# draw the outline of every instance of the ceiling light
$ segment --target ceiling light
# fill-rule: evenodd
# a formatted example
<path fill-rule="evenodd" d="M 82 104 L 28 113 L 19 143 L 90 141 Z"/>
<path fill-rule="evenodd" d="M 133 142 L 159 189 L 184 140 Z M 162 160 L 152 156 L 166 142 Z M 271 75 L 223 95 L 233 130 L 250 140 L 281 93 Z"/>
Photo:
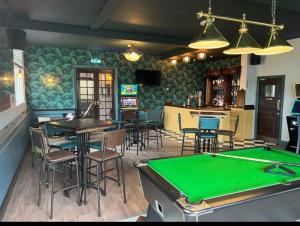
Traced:
<path fill-rule="evenodd" d="M 229 48 L 222 53 L 232 55 L 247 54 L 266 55 L 277 54 L 287 52 L 293 50 L 293 47 L 286 41 L 279 38 L 278 32 L 284 28 L 284 25 L 280 25 L 276 24 L 275 16 L 276 12 L 276 0 L 272 0 L 272 11 L 273 23 L 268 23 L 256 21 L 246 20 L 246 16 L 244 13 L 242 19 L 224 16 L 215 15 L 211 13 L 211 0 L 209 0 L 209 9 L 207 14 L 202 11 L 197 13 L 197 18 L 199 19 L 203 17 L 207 18 L 204 23 L 202 20 L 201 24 L 205 26 L 204 32 L 197 36 L 189 46 L 190 48 L 207 49 L 220 48 L 228 46 L 229 43 L 225 44 L 227 41 L 217 29 L 214 25 L 214 20 L 217 19 L 236 22 L 241 23 L 241 27 L 239 30 L 239 34 L 235 40 L 231 43 Z M 261 47 L 251 36 L 248 32 L 247 24 L 250 24 L 272 28 L 271 29 L 265 45 L 263 50 Z"/>
<path fill-rule="evenodd" d="M 204 52 L 200 52 L 199 54 L 198 52 L 197 58 L 201 60 L 204 59 L 206 59 L 206 53 Z"/>
<path fill-rule="evenodd" d="M 284 53 L 291 51 L 295 48 L 294 47 L 290 45 L 287 41 L 282 39 L 279 37 L 277 32 L 276 29 L 272 28 L 271 29 L 269 36 L 265 45 L 263 49 L 255 54 L 258 55 L 272 55 Z"/>
<path fill-rule="evenodd" d="M 278 29 L 274 28 L 276 27 L 271 27 L 268 37 L 263 49 L 255 54 L 258 55 L 272 55 L 284 53 L 291 51 L 295 48 L 294 47 L 290 45 L 287 41 L 280 38 L 278 34 Z M 276 0 L 272 0 L 272 5 L 271 9 L 272 13 L 273 24 L 276 24 Z"/>
<path fill-rule="evenodd" d="M 219 31 L 214 24 L 214 18 L 208 16 L 206 21 L 206 24 L 204 30 L 197 34 L 190 44 L 188 45 L 190 48 L 197 49 L 213 49 L 222 48 L 227 46 L 230 44 L 223 36 Z M 211 0 L 209 2 L 209 4 L 208 15 L 211 15 L 212 8 L 211 7 Z"/>
<path fill-rule="evenodd" d="M 176 65 L 177 64 L 177 60 L 176 59 L 172 59 L 171 62 L 172 65 Z"/>
<path fill-rule="evenodd" d="M 189 63 L 191 59 L 190 58 L 189 56 L 185 56 L 184 58 L 183 56 L 183 62 L 185 63 Z"/>
<path fill-rule="evenodd" d="M 248 27 L 247 29 L 246 23 L 242 22 L 241 27 L 239 30 L 239 34 L 234 40 L 230 46 L 228 50 L 223 51 L 224 54 L 233 55 L 248 54 L 255 53 L 261 50 L 261 48 L 260 46 L 248 32 Z M 244 13 L 243 15 L 243 20 L 247 19 L 246 18 L 246 16 Z"/>
<path fill-rule="evenodd" d="M 123 54 L 128 61 L 130 61 L 134 62 L 139 60 L 142 55 L 142 52 L 134 48 L 132 44 L 129 44 L 128 47 L 129 49 L 125 52 Z"/>

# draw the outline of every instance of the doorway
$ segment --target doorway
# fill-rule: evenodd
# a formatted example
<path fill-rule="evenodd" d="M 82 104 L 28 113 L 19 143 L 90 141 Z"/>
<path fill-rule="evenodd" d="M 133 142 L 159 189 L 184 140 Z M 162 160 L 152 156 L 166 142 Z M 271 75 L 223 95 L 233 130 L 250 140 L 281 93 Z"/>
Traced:
<path fill-rule="evenodd" d="M 77 94 L 77 116 L 82 117 L 85 115 L 85 118 L 91 118 L 103 120 L 109 120 L 113 119 L 114 105 L 114 70 L 99 69 L 91 68 L 92 69 L 82 68 L 76 68 Z"/>
<path fill-rule="evenodd" d="M 259 139 L 277 144 L 279 143 L 281 136 L 282 114 L 284 94 L 284 86 L 285 76 L 270 76 L 266 77 L 258 77 L 258 97 L 257 104 L 258 102 L 257 119 L 257 125 L 256 138 Z"/>

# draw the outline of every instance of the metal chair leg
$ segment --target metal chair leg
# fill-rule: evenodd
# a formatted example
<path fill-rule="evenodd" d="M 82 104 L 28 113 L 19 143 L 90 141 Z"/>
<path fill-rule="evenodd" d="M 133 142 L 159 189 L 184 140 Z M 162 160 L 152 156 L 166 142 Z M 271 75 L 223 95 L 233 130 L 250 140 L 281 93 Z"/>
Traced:
<path fill-rule="evenodd" d="M 54 192 L 55 178 L 55 167 L 53 166 L 51 166 L 52 170 L 52 179 L 51 194 L 51 206 L 50 215 L 50 219 L 54 218 L 53 217 L 54 200 L 54 194 L 55 190 Z"/>
<path fill-rule="evenodd" d="M 161 145 L 161 149 L 163 147 L 162 136 L 162 131 L 161 127 L 159 127 L 160 129 L 159 128 L 160 137 Z"/>
<path fill-rule="evenodd" d="M 182 149 L 181 154 L 182 155 L 183 155 L 184 147 L 185 137 L 185 133 L 183 133 Z"/>
<path fill-rule="evenodd" d="M 42 180 L 41 182 L 42 178 L 43 175 L 42 174 L 44 166 L 44 160 L 41 160 L 40 166 L 39 179 L 38 194 L 38 206 L 40 206 L 41 196 L 41 186 Z"/>
<path fill-rule="evenodd" d="M 119 169 L 120 171 L 119 166 L 118 158 L 116 158 L 116 166 L 117 174 L 118 182 L 118 186 L 121 186 L 120 179 L 120 174 Z"/>
<path fill-rule="evenodd" d="M 84 173 L 83 178 L 84 179 L 83 184 L 84 200 L 84 205 L 87 205 L 86 191 L 87 187 L 87 181 L 88 183 L 87 178 L 87 168 L 88 166 L 87 161 L 90 161 L 85 158 L 84 161 L 83 168 L 84 166 L 83 170 L 84 168 L 83 173 Z"/>
<path fill-rule="evenodd" d="M 100 164 L 97 164 L 96 170 L 96 174 L 97 180 L 96 178 L 97 182 L 97 209 L 98 217 L 101 217 L 101 213 L 100 200 L 100 189 L 99 178 L 100 180 L 99 175 L 99 168 Z"/>
<path fill-rule="evenodd" d="M 78 206 L 82 205 L 81 204 L 80 199 L 80 188 L 79 173 L 79 165 L 77 159 L 75 159 L 76 173 L 77 190 L 77 198 Z M 83 186 L 85 186 L 84 184 Z"/>
<path fill-rule="evenodd" d="M 127 201 L 126 196 L 125 181 L 124 170 L 122 157 L 120 157 L 121 167 L 122 180 L 123 184 L 123 189 L 124 203 L 128 202 Z"/>

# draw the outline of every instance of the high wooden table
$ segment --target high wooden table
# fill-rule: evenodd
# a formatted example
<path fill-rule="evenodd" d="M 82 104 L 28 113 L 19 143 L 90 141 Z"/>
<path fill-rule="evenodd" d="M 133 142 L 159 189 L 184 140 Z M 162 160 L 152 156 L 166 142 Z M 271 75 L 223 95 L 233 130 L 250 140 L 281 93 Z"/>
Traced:
<path fill-rule="evenodd" d="M 80 184 L 82 185 L 82 189 L 84 184 L 84 158 L 85 154 L 89 152 L 89 148 L 87 144 L 88 144 L 91 132 L 103 131 L 106 128 L 113 126 L 113 122 L 112 121 L 108 121 L 93 119 L 76 119 L 78 120 L 64 121 L 66 120 L 55 121 L 49 122 L 49 124 L 55 127 L 63 128 L 63 129 L 76 133 L 78 137 L 78 147 L 77 147 L 80 166 Z M 82 190 L 81 196 L 82 198 L 83 188 Z"/>

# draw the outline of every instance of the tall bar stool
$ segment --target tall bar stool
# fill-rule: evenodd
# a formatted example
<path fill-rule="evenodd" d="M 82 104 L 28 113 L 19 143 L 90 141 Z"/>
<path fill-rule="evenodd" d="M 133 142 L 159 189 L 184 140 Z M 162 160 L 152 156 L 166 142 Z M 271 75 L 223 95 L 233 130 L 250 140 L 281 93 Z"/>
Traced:
<path fill-rule="evenodd" d="M 179 129 L 182 134 L 183 134 L 182 147 L 181 155 L 183 155 L 183 152 L 186 151 L 190 151 L 190 149 L 185 149 L 185 147 L 194 147 L 194 153 L 198 153 L 197 152 L 199 145 L 199 141 L 198 137 L 199 133 L 199 129 L 197 128 L 182 128 L 181 114 L 179 112 L 178 115 L 178 119 Z M 194 146 L 186 145 L 185 144 L 185 135 L 187 134 L 194 134 Z"/>
<path fill-rule="evenodd" d="M 157 149 L 159 150 L 160 146 L 161 148 L 163 147 L 162 138 L 162 133 L 164 117 L 164 112 L 162 109 L 160 112 L 160 116 L 158 120 L 152 119 L 151 120 L 151 116 L 149 117 L 147 117 L 147 121 L 145 122 L 147 133 L 147 138 L 146 136 L 147 142 L 147 146 L 149 146 L 149 141 L 151 140 L 155 140 L 157 144 Z M 151 135 L 151 130 L 154 134 L 155 135 Z"/>
<path fill-rule="evenodd" d="M 239 115 L 238 115 L 234 118 L 233 119 L 234 121 L 233 126 L 233 130 L 217 130 L 218 135 L 228 136 L 229 138 L 229 144 L 231 151 L 234 147 L 234 141 L 233 139 L 236 133 L 238 127 L 239 121 Z"/>
<path fill-rule="evenodd" d="M 63 129 L 54 127 L 47 122 L 45 122 L 45 124 L 41 126 L 44 130 L 46 138 L 47 144 L 49 148 L 50 149 L 54 148 L 55 149 L 67 150 L 76 152 L 75 151 L 77 150 L 77 139 L 71 139 L 73 140 L 66 139 L 66 131 Z"/>
<path fill-rule="evenodd" d="M 120 130 L 112 131 L 104 133 L 102 139 L 102 145 L 103 143 L 102 149 L 96 152 L 86 154 L 85 159 L 85 164 L 84 176 L 85 180 L 84 185 L 84 202 L 86 205 L 86 188 L 89 187 L 93 188 L 97 190 L 97 212 L 99 217 L 101 216 L 100 197 L 100 192 L 106 195 L 106 178 L 117 182 L 120 187 L 121 185 L 120 170 L 122 175 L 123 193 L 124 203 L 126 203 L 125 179 L 124 175 L 123 162 L 122 157 L 123 159 L 125 148 L 125 140 L 126 132 L 125 128 Z M 90 173 L 86 163 L 88 159 L 88 161 L 96 162 L 96 182 L 87 183 L 87 174 Z M 106 165 L 108 161 L 116 161 L 117 179 L 107 176 L 107 169 Z M 102 178 L 104 181 L 104 189 L 100 188 L 100 181 Z M 117 147 L 120 147 L 120 152 L 117 151 Z M 94 165 L 89 167 L 95 167 Z M 120 162 L 120 168 L 119 165 L 119 160 Z"/>
<path fill-rule="evenodd" d="M 200 130 L 198 138 L 199 139 L 200 149 L 199 149 L 201 152 L 201 146 L 204 151 L 206 151 L 205 150 L 209 152 L 216 152 L 218 145 L 218 135 L 217 130 L 219 129 L 219 125 L 220 119 L 216 117 L 203 116 L 199 116 L 199 130 Z"/>
<path fill-rule="evenodd" d="M 46 153 L 48 149 L 47 146 L 46 139 L 44 135 L 43 129 L 39 128 L 34 128 L 30 127 L 30 135 L 32 143 L 34 149 L 38 148 L 41 152 L 41 157 L 39 177 L 38 198 L 38 206 L 40 206 L 41 198 L 41 185 L 46 184 L 48 185 L 48 182 L 42 182 L 44 169 L 47 168 L 52 172 L 51 189 L 51 202 L 50 219 L 53 219 L 54 193 L 61 191 L 69 191 L 74 188 L 77 188 L 77 201 L 80 206 L 80 199 L 79 176 L 77 156 L 71 152 L 67 151 L 62 151 L 62 150 L 51 152 Z M 61 173 L 64 177 L 64 188 L 55 190 L 55 173 Z M 69 177 L 68 168 L 71 169 L 70 165 L 74 162 L 76 169 L 76 184 L 73 184 Z M 58 165 L 63 165 L 63 171 L 60 171 L 57 169 Z"/>

